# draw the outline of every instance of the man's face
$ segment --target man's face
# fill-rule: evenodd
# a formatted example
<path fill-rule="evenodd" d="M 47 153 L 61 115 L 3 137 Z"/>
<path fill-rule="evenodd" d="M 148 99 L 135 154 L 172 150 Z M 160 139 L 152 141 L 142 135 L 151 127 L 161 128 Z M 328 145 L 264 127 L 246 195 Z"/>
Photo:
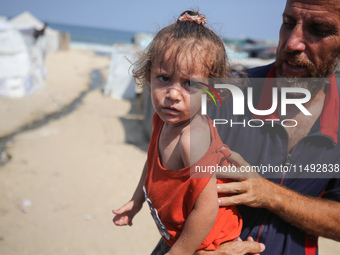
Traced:
<path fill-rule="evenodd" d="M 283 22 L 280 31 L 280 38 L 277 53 L 277 58 L 276 65 L 278 77 L 294 77 L 301 78 L 314 77 L 318 78 L 329 77 L 333 74 L 338 64 L 340 57 L 340 0 L 288 0 L 283 15 Z"/>

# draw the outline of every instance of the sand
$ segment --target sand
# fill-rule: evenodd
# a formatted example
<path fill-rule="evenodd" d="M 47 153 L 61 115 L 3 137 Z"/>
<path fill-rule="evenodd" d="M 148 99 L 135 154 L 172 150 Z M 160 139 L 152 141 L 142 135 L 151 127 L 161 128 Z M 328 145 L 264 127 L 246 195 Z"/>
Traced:
<path fill-rule="evenodd" d="M 143 137 L 139 120 L 140 116 L 136 114 L 136 100 L 119 100 L 103 96 L 101 88 L 88 91 L 89 84 L 93 84 L 93 70 L 100 71 L 106 81 L 109 64 L 109 57 L 96 55 L 91 52 L 75 50 L 47 54 L 46 63 L 48 71 L 46 88 L 22 99 L 0 98 L 0 137 L 8 137 L 12 139 L 7 143 L 6 152 L 11 158 L 0 169 L 0 254 L 8 255 L 27 254 L 31 255 L 46 254 L 125 254 L 149 254 L 160 237 L 146 205 L 135 218 L 132 227 L 117 227 L 113 225 L 111 210 L 119 207 L 130 199 L 137 183 L 146 158 L 147 143 Z M 334 255 L 339 253 L 339 244 L 322 238 L 320 255 Z M 36 128 L 15 134 L 15 131 L 32 122 L 38 123 Z M 79 103 L 72 112 L 67 106 L 80 96 Z M 60 117 L 53 114 L 64 109 L 66 113 Z M 52 116 L 50 121 L 40 121 L 45 116 Z M 2 154 L 2 160 L 6 162 L 7 156 Z"/>
<path fill-rule="evenodd" d="M 82 102 L 75 110 L 58 119 L 49 122 L 36 129 L 20 133 L 8 144 L 7 151 L 12 158 L 9 162 L 0 168 L 0 254 L 143 254 L 149 254 L 160 237 L 146 207 L 134 218 L 134 227 L 115 227 L 112 222 L 113 215 L 111 210 L 119 207 L 130 199 L 137 183 L 146 158 L 146 142 L 137 139 L 137 146 L 126 142 L 126 136 L 131 136 L 130 131 L 139 132 L 138 122 L 131 113 L 134 101 L 115 100 L 109 97 L 103 97 L 101 90 L 97 89 L 87 93 Z M 8 134 L 29 122 L 36 120 L 61 109 L 72 102 L 82 91 L 86 91 L 91 82 L 90 71 L 100 69 L 106 78 L 110 58 L 96 55 L 90 52 L 73 50 L 48 55 L 46 61 L 48 76 L 46 89 L 24 99 L 0 99 L 1 136 Z"/>

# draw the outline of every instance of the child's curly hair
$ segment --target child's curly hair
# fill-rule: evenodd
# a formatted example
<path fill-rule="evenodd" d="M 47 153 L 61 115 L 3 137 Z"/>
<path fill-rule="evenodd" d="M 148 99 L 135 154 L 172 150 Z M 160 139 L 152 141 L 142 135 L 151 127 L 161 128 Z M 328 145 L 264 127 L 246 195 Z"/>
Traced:
<path fill-rule="evenodd" d="M 177 59 L 180 53 L 184 52 L 189 54 L 196 54 L 192 57 L 207 69 L 207 77 L 201 77 L 204 78 L 226 78 L 231 77 L 232 69 L 229 63 L 224 44 L 220 37 L 215 34 L 212 30 L 205 25 L 190 21 L 183 21 L 177 20 L 176 22 L 160 30 L 156 35 L 145 51 L 141 55 L 139 60 L 134 65 L 133 76 L 137 85 L 144 86 L 148 84 L 150 80 L 151 69 L 158 64 L 161 66 L 164 59 L 165 54 L 170 47 L 172 47 L 172 51 L 171 58 Z M 186 13 L 191 16 L 200 15 L 197 11 L 185 11 L 179 16 L 182 17 Z"/>

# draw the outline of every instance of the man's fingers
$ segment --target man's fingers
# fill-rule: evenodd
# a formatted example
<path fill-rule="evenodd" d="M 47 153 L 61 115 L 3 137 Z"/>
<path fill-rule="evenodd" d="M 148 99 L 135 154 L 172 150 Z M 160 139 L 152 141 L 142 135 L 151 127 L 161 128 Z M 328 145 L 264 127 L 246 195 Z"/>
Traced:
<path fill-rule="evenodd" d="M 218 193 L 227 194 L 238 194 L 246 192 L 247 190 L 244 183 L 240 182 L 228 182 L 230 183 L 218 184 L 217 187 L 217 191 Z"/>
<path fill-rule="evenodd" d="M 248 254 L 257 255 L 265 250 L 265 246 L 264 244 L 253 241 L 244 241 L 240 242 L 235 242 L 237 245 L 231 254 L 236 254 L 241 255 Z"/>
<path fill-rule="evenodd" d="M 249 238 L 248 236 L 246 240 L 249 241 L 254 241 L 253 237 L 249 236 Z M 254 253 L 256 254 L 251 254 L 254 255 L 260 255 L 260 253 Z M 265 249 L 265 247 L 262 248 Z"/>
<path fill-rule="evenodd" d="M 218 198 L 218 202 L 220 206 L 225 206 L 238 205 L 243 203 L 244 197 L 243 193 L 246 193 L 247 190 L 245 185 L 241 182 L 229 182 L 231 183 L 222 184 L 218 184 L 217 187 L 217 192 L 220 194 L 226 194 L 227 196 L 220 197 Z M 232 195 L 233 196 L 228 196 L 228 195 Z"/>
<path fill-rule="evenodd" d="M 244 169 L 241 169 L 234 166 L 230 166 L 232 167 L 227 168 L 227 170 L 222 172 L 223 171 L 217 172 L 216 173 L 216 178 L 222 179 L 224 178 L 228 179 L 241 180 L 247 178 L 249 175 L 249 173 L 245 172 Z"/>
<path fill-rule="evenodd" d="M 252 236 L 248 236 L 250 237 L 247 237 L 247 241 L 254 241 L 253 237 Z"/>
<path fill-rule="evenodd" d="M 256 255 L 259 254 L 265 250 L 265 245 L 262 243 L 260 243 L 252 241 L 246 241 L 248 242 L 243 242 L 247 244 L 247 246 L 245 248 L 245 254 L 248 253 Z"/>
<path fill-rule="evenodd" d="M 241 241 L 233 242 L 227 242 L 223 243 L 218 247 L 216 251 L 206 251 L 202 250 L 195 252 L 195 255 L 202 254 L 213 254 L 244 255 L 246 254 L 259 255 L 259 253 L 264 251 L 266 249 L 265 248 L 264 244 L 253 241 L 245 241 L 239 240 Z"/>
<path fill-rule="evenodd" d="M 218 254 L 226 254 L 241 255 L 250 254 L 254 255 L 264 251 L 266 249 L 265 248 L 264 244 L 252 241 L 241 241 L 237 242 L 233 242 L 226 245 L 221 249 L 219 251 L 221 252 Z"/>
<path fill-rule="evenodd" d="M 244 195 L 240 194 L 242 195 L 236 195 L 228 197 L 219 197 L 218 200 L 219 206 L 230 206 L 234 205 L 245 204 L 244 197 Z"/>

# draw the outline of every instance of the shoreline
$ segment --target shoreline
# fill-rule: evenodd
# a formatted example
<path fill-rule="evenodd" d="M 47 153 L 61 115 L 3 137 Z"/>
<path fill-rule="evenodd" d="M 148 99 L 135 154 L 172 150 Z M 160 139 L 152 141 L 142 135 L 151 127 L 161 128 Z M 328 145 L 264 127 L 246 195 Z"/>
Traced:
<path fill-rule="evenodd" d="M 112 50 L 112 44 L 111 46 L 100 44 L 84 43 L 78 42 L 70 42 L 70 49 L 73 50 L 82 50 L 92 52 L 97 52 L 106 55 L 111 56 Z"/>

